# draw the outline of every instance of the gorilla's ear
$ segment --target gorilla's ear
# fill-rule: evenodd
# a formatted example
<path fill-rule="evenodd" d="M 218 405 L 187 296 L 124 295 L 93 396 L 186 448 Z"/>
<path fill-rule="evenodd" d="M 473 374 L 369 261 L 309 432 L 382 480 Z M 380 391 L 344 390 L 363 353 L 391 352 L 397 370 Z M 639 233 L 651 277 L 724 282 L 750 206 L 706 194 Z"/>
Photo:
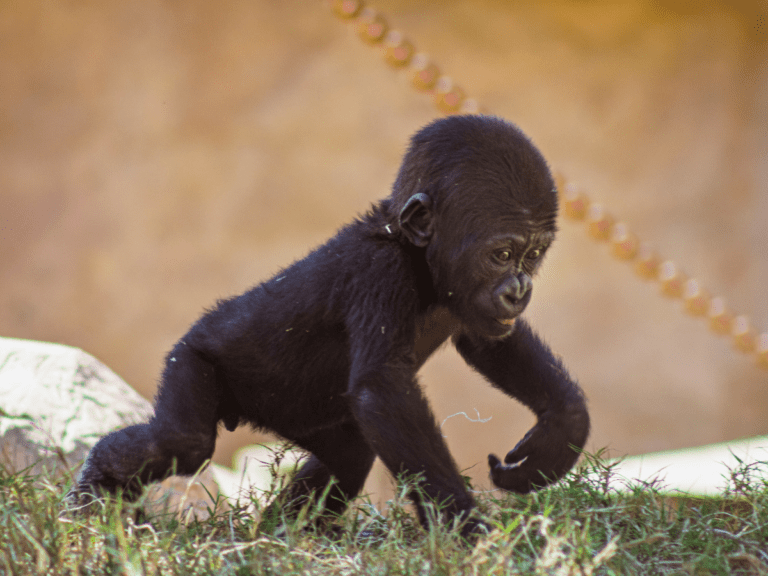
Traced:
<path fill-rule="evenodd" d="M 425 247 L 428 245 L 433 232 L 434 220 L 431 208 L 432 200 L 424 193 L 417 193 L 410 197 L 401 211 L 399 215 L 399 224 L 402 231 L 412 244 L 418 247 Z"/>

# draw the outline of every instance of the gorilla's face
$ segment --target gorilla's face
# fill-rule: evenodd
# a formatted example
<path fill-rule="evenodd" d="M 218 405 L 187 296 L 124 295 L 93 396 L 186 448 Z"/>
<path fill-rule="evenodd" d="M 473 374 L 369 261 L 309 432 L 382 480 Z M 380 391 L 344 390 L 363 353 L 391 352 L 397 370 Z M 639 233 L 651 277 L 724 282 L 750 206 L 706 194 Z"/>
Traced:
<path fill-rule="evenodd" d="M 530 223 L 517 220 L 513 227 L 508 219 L 501 225 L 490 225 L 494 219 L 489 219 L 489 227 L 483 234 L 464 237 L 443 253 L 444 260 L 441 267 L 447 277 L 437 280 L 450 287 L 448 291 L 441 291 L 447 305 L 469 330 L 491 338 L 502 338 L 513 330 L 514 319 L 522 313 L 531 299 L 533 284 L 532 279 L 541 264 L 548 248 L 554 239 L 554 231 Z"/>

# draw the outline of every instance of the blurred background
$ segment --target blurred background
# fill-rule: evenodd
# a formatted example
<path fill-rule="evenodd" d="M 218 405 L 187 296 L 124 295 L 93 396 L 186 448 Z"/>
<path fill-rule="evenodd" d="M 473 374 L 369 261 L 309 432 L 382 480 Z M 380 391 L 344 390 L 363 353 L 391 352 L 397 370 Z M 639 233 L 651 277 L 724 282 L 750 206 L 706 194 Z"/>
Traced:
<path fill-rule="evenodd" d="M 249 288 L 325 240 L 341 225 L 388 193 L 409 136 L 437 115 L 430 98 L 411 90 L 406 73 L 394 71 L 322 2 L 249 0 L 202 1 L 29 0 L 3 3 L 0 9 L 0 335 L 77 345 L 103 361 L 147 398 L 153 397 L 165 353 L 208 305 Z M 768 2 L 437 1 L 380 0 L 375 6 L 486 108 L 522 126 L 552 164 L 637 232 L 765 332 L 768 322 Z M 608 448 L 613 456 L 684 447 L 768 433 L 768 373 L 669 300 L 588 237 L 581 226 L 563 220 L 558 242 L 549 254 L 527 315 L 587 390 L 594 424 L 588 449 Z M 461 411 L 482 423 L 455 416 L 442 427 L 460 467 L 487 487 L 487 452 L 506 453 L 534 422 L 527 410 L 493 390 L 446 348 L 423 368 L 422 380 L 439 422 Z M 243 429 L 222 435 L 214 459 L 228 466 L 236 447 L 269 438 Z"/>

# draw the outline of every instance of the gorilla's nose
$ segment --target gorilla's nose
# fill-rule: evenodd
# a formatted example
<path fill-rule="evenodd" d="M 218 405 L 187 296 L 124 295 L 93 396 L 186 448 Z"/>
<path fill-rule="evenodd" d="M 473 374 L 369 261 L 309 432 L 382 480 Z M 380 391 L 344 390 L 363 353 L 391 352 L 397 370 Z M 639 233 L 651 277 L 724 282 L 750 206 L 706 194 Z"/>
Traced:
<path fill-rule="evenodd" d="M 503 308 L 510 312 L 519 313 L 521 310 L 521 306 L 525 305 L 532 288 L 532 282 L 530 277 L 526 274 L 521 274 L 517 275 L 511 275 L 499 288 L 497 293 Z"/>

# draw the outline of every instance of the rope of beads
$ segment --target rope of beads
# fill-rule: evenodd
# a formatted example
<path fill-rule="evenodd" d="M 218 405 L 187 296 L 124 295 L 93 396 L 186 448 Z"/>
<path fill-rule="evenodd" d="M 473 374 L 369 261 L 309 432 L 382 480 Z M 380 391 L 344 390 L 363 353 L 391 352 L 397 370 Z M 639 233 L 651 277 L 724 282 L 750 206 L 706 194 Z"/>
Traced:
<path fill-rule="evenodd" d="M 747 316 L 733 314 L 722 297 L 713 297 L 696 279 L 688 277 L 676 262 L 664 259 L 646 242 L 641 242 L 624 222 L 618 222 L 601 203 L 591 202 L 586 193 L 560 175 L 556 175 L 557 187 L 560 194 L 563 214 L 570 220 L 585 222 L 587 233 L 596 241 L 610 244 L 612 253 L 617 258 L 633 264 L 635 271 L 641 278 L 659 283 L 663 295 L 683 301 L 683 309 L 691 315 L 705 318 L 711 330 L 716 334 L 730 337 L 736 349 L 754 356 L 759 366 L 768 369 L 768 332 L 757 335 Z M 385 60 L 389 65 L 406 71 L 414 88 L 432 96 L 435 107 L 445 114 L 474 114 L 483 112 L 478 101 L 470 97 L 448 76 L 442 74 L 439 68 L 426 54 L 417 52 L 415 46 L 400 32 L 391 28 L 382 13 L 364 5 L 361 0 L 327 0 L 338 17 L 354 25 L 361 39 L 368 44 L 380 47 Z"/>

